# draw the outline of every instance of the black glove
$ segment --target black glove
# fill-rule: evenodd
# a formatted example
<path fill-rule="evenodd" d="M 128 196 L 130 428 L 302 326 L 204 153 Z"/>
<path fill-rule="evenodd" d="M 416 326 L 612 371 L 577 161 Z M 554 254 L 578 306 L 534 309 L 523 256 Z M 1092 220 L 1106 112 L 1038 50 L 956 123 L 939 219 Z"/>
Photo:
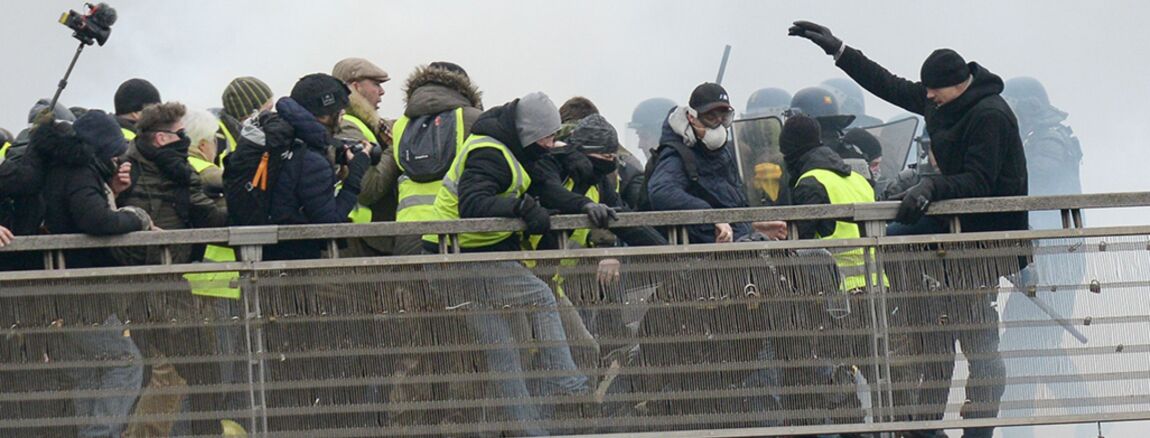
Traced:
<path fill-rule="evenodd" d="M 527 234 L 543 234 L 549 231 L 551 227 L 550 220 L 550 216 L 547 210 L 537 203 L 535 199 L 528 195 L 524 195 L 512 211 L 525 222 Z"/>
<path fill-rule="evenodd" d="M 893 196 L 892 199 L 902 199 L 896 216 L 895 221 L 906 224 L 913 224 L 918 222 L 924 215 L 933 197 L 934 184 L 932 179 L 928 178 L 924 178 L 920 182 L 904 192 Z"/>
<path fill-rule="evenodd" d="M 614 209 L 603 204 L 591 202 L 585 205 L 582 209 L 588 216 L 592 223 L 598 228 L 607 228 L 611 221 L 617 219 L 617 215 Z"/>
<path fill-rule="evenodd" d="M 823 49 L 827 55 L 831 55 L 835 54 L 843 44 L 842 40 L 834 37 L 829 29 L 823 26 L 807 21 L 795 21 L 793 26 L 789 28 L 788 35 L 801 37 L 810 40 Z"/>

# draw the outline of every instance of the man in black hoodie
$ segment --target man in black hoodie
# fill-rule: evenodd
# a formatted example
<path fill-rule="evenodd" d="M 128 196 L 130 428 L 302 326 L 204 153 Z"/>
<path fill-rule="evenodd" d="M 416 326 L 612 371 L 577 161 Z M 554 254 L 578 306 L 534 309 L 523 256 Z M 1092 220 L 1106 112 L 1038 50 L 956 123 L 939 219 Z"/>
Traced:
<path fill-rule="evenodd" d="M 790 35 L 809 39 L 835 58 L 836 64 L 858 83 L 873 94 L 912 113 L 923 115 L 940 175 L 928 177 L 899 196 L 901 202 L 896 220 L 886 231 L 890 235 L 946 232 L 944 224 L 923 216 L 931 202 L 945 199 L 1027 195 L 1026 161 L 1015 115 L 1000 95 L 1004 87 L 1003 80 L 977 63 L 967 63 L 955 50 L 937 49 L 923 62 L 920 82 L 914 82 L 894 75 L 833 35 L 825 26 L 799 20 L 789 30 Z M 924 334 L 921 345 L 941 350 L 917 353 L 953 355 L 955 341 L 962 343 L 963 352 L 971 352 L 970 369 L 971 382 L 983 380 L 981 384 L 968 384 L 965 397 L 974 403 L 964 408 L 965 418 L 996 417 L 1004 388 L 1005 368 L 998 350 L 998 315 L 989 296 L 975 294 L 927 298 L 922 304 L 927 308 L 912 312 L 924 318 L 911 323 L 927 326 L 945 323 L 952 315 L 979 328 L 960 332 L 934 330 Z M 960 219 L 962 232 L 1020 230 L 1029 228 L 1026 212 L 962 215 Z M 927 406 L 923 420 L 941 419 L 949 387 L 920 390 L 919 404 Z M 941 364 L 923 366 L 924 380 L 948 381 L 953 370 L 953 361 Z M 968 276 L 976 278 L 969 288 L 994 287 L 1005 272 L 987 272 Z M 966 428 L 964 438 L 991 437 L 994 428 Z M 1016 270 L 1021 267 L 1003 263 L 1001 269 Z M 938 431 L 919 431 L 917 436 L 931 436 Z"/>

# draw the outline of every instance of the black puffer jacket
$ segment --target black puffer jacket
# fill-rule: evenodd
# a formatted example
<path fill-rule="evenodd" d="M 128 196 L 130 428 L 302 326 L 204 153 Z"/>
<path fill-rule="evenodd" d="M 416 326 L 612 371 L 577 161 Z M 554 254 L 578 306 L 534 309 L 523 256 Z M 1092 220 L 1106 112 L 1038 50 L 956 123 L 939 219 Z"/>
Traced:
<path fill-rule="evenodd" d="M 811 177 L 803 179 L 798 178 L 807 172 L 816 169 L 826 169 L 844 177 L 851 175 L 851 169 L 835 151 L 825 145 L 810 150 L 788 165 L 788 172 L 791 177 L 789 184 L 792 188 L 792 205 L 830 205 L 831 201 L 825 187 L 815 178 Z M 817 221 L 802 221 L 797 223 L 800 239 L 813 239 L 818 235 L 829 236 L 835 232 L 836 220 L 819 220 Z"/>
<path fill-rule="evenodd" d="M 836 64 L 863 87 L 877 96 L 910 112 L 924 116 L 941 176 L 935 177 L 934 200 L 962 198 L 1008 196 L 1022 196 L 1027 194 L 1027 165 L 1015 115 L 1000 94 L 1004 87 L 1002 79 L 976 63 L 969 64 L 973 79 L 968 89 L 954 101 L 940 107 L 928 100 L 926 86 L 894 75 L 853 48 L 847 46 Z M 1028 229 L 1027 213 L 970 214 L 962 218 L 962 230 L 968 232 Z"/>
<path fill-rule="evenodd" d="M 98 166 L 90 151 L 82 150 L 78 142 L 63 141 L 54 143 L 49 150 L 56 151 L 50 155 L 45 185 L 42 194 L 45 206 L 44 226 L 50 234 L 67 234 L 80 233 L 99 236 L 123 234 L 143 230 L 145 225 L 135 213 L 115 209 L 107 182 L 112 175 L 111 166 Z M 65 253 L 66 267 L 71 268 L 103 267 L 116 265 L 107 248 L 72 250 Z"/>

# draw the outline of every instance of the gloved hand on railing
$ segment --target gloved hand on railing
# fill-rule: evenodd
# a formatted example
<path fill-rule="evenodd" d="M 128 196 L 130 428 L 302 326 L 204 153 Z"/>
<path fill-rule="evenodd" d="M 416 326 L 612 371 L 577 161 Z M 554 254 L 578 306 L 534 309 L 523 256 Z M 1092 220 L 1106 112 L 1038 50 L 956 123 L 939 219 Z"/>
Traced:
<path fill-rule="evenodd" d="M 525 222 L 526 226 L 526 232 L 529 234 L 542 234 L 549 231 L 551 227 L 549 212 L 544 208 L 530 195 L 524 195 L 516 205 L 513 212 Z"/>
<path fill-rule="evenodd" d="M 913 224 L 922 219 L 933 197 L 934 184 L 932 178 L 923 178 L 920 182 L 904 192 L 893 196 L 893 200 L 902 200 L 895 218 L 895 221 L 906 224 Z"/>
<path fill-rule="evenodd" d="M 617 219 L 617 214 L 614 209 L 604 204 L 591 202 L 585 205 L 582 209 L 588 216 L 591 222 L 598 228 L 607 228 L 611 221 Z"/>

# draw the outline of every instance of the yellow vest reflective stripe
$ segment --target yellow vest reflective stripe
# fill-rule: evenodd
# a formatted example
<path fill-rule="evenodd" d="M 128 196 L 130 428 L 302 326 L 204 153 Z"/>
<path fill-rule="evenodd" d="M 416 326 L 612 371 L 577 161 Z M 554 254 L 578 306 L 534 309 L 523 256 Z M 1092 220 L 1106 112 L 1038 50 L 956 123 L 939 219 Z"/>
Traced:
<path fill-rule="evenodd" d="M 238 272 L 208 272 L 206 273 L 197 273 L 185 274 L 184 278 L 190 283 L 193 295 L 233 299 L 240 299 L 241 291 L 237 284 L 240 277 Z M 234 250 L 228 247 L 208 245 L 205 249 L 203 260 L 207 263 L 231 262 L 236 261 Z"/>
<path fill-rule="evenodd" d="M 509 198 L 519 198 L 526 192 L 531 183 L 531 179 L 522 165 L 514 156 L 509 148 L 491 137 L 471 135 L 464 146 L 457 154 L 443 181 L 442 186 L 438 191 L 434 206 L 435 220 L 459 220 L 458 189 L 457 184 L 464 171 L 467 158 L 473 151 L 484 148 L 492 148 L 501 152 L 511 171 L 513 179 L 509 187 L 498 196 Z M 461 248 L 475 248 L 493 245 L 506 239 L 516 233 L 506 231 L 496 232 L 461 233 L 458 240 Z M 438 242 L 438 235 L 425 235 L 422 239 L 433 242 Z"/>
<path fill-rule="evenodd" d="M 189 163 L 197 174 L 201 173 L 205 170 L 216 165 L 201 158 L 193 156 L 189 156 L 188 159 Z"/>
<path fill-rule="evenodd" d="M 234 137 L 230 132 L 227 127 L 222 120 L 218 120 L 219 132 L 222 132 L 226 140 L 227 146 L 225 150 L 220 153 L 219 159 L 221 166 L 223 162 L 222 159 L 235 150 L 237 144 Z"/>
<path fill-rule="evenodd" d="M 832 171 L 823 169 L 813 169 L 803 174 L 797 181 L 812 177 L 819 181 L 825 189 L 832 204 L 874 203 L 874 190 L 868 181 L 862 176 L 854 172 L 844 177 Z M 832 251 L 838 267 L 843 278 L 840 287 L 842 291 L 848 291 L 866 288 L 865 251 L 861 248 Z M 856 239 L 862 237 L 857 223 L 844 221 L 836 221 L 835 231 L 830 236 L 817 236 L 822 239 Z M 877 284 L 878 279 L 877 273 L 872 273 L 872 284 Z M 884 285 L 890 285 L 884 274 L 882 280 Z"/>
<path fill-rule="evenodd" d="M 440 187 L 442 187 L 442 180 L 423 183 L 417 182 L 401 174 L 398 183 L 398 200 L 396 216 L 396 222 L 411 222 L 435 220 L 434 203 Z M 403 146 L 402 142 L 403 134 L 410 120 L 407 116 L 401 116 L 393 126 L 392 131 L 396 146 L 392 148 L 393 158 L 401 172 L 405 172 L 400 159 L 400 150 Z M 462 108 L 457 108 L 455 112 L 456 128 L 456 148 L 457 156 L 464 143 L 465 137 Z"/>
<path fill-rule="evenodd" d="M 134 132 L 126 128 L 121 128 L 122 133 L 125 139 L 126 140 L 130 142 L 134 140 L 137 136 L 138 135 Z"/>
<path fill-rule="evenodd" d="M 344 120 L 352 123 L 358 128 L 365 139 L 370 142 L 378 144 L 379 142 L 376 136 L 372 131 L 363 121 L 356 117 L 348 114 L 343 115 Z"/>
<path fill-rule="evenodd" d="M 0 146 L 0 161 L 3 161 L 6 157 L 7 152 L 11 146 L 11 142 L 5 142 L 1 148 Z"/>

